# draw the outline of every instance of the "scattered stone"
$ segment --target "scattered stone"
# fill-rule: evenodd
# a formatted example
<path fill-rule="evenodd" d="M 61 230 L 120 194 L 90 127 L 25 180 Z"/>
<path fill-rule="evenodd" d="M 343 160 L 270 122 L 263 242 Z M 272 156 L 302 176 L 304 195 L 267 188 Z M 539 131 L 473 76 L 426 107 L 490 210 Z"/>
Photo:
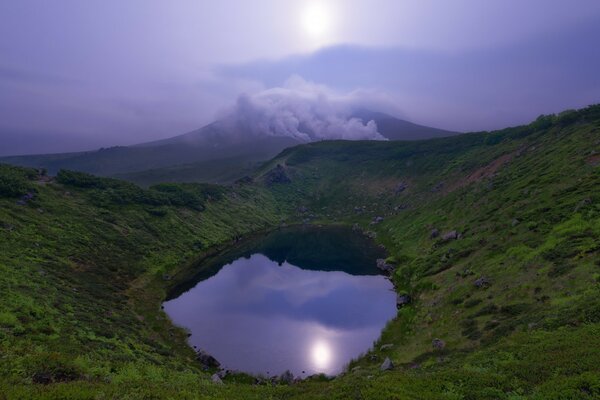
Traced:
<path fill-rule="evenodd" d="M 289 384 L 293 383 L 294 379 L 294 375 L 288 370 L 287 370 L 282 374 L 281 374 L 279 378 L 280 382 L 287 384 Z"/>
<path fill-rule="evenodd" d="M 380 368 L 381 371 L 385 371 L 390 370 L 394 368 L 394 366 L 392 362 L 389 358 L 390 357 L 386 357 Z"/>
<path fill-rule="evenodd" d="M 385 351 L 392 348 L 393 346 L 393 344 L 385 344 L 380 347 L 380 351 Z"/>
<path fill-rule="evenodd" d="M 408 187 L 408 186 L 406 183 L 402 182 L 400 182 L 396 188 L 395 192 L 396 194 L 397 195 L 405 191 Z"/>
<path fill-rule="evenodd" d="M 391 274 L 395 271 L 395 266 L 386 262 L 385 259 L 377 259 L 376 264 L 377 262 L 377 268 L 381 270 L 386 273 Z"/>
<path fill-rule="evenodd" d="M 291 180 L 287 174 L 285 168 L 279 163 L 277 166 L 268 172 L 265 176 L 265 183 L 269 186 L 276 184 L 286 184 L 291 183 Z"/>
<path fill-rule="evenodd" d="M 432 344 L 433 348 L 437 350 L 442 350 L 445 348 L 446 344 L 444 340 L 438 338 L 434 338 L 436 339 L 433 339 Z"/>
<path fill-rule="evenodd" d="M 168 281 L 171 280 L 172 277 L 168 274 L 163 274 L 163 276 L 162 277 L 164 281 Z"/>
<path fill-rule="evenodd" d="M 513 227 L 517 226 L 520 222 L 519 220 L 515 218 L 515 219 L 512 220 L 511 224 Z"/>
<path fill-rule="evenodd" d="M 199 350 L 197 353 L 196 359 L 203 365 L 209 368 L 219 368 L 220 364 L 214 357 L 202 350 Z"/>
<path fill-rule="evenodd" d="M 361 229 L 359 225 L 360 224 L 355 223 L 354 225 L 353 223 L 352 230 L 355 231 L 360 231 Z"/>
<path fill-rule="evenodd" d="M 374 217 L 371 223 L 372 224 L 378 224 L 384 221 L 384 218 L 380 216 L 375 216 L 377 217 Z"/>
<path fill-rule="evenodd" d="M 309 211 L 307 207 L 303 206 L 301 206 L 298 208 L 298 212 L 303 214 L 308 212 Z"/>
<path fill-rule="evenodd" d="M 399 294 L 397 295 L 396 304 L 398 309 L 399 309 L 411 303 L 411 297 L 407 294 Z"/>
<path fill-rule="evenodd" d="M 395 207 L 394 208 L 395 211 L 400 211 L 404 210 L 408 208 L 408 205 L 404 204 L 401 204 Z"/>
<path fill-rule="evenodd" d="M 351 372 L 354 373 L 358 372 L 362 369 L 361 368 L 360 366 L 355 366 L 357 367 L 352 368 Z"/>
<path fill-rule="evenodd" d="M 474 283 L 477 288 L 486 288 L 490 286 L 491 284 L 490 280 L 488 278 L 484 277 L 481 277 L 476 280 L 475 281 Z"/>
<path fill-rule="evenodd" d="M 455 230 L 447 232 L 446 233 L 441 236 L 443 237 L 441 237 L 443 241 L 448 241 L 455 240 L 459 238 L 459 233 Z"/>
<path fill-rule="evenodd" d="M 223 385 L 224 384 L 222 380 L 217 373 L 216 373 L 211 376 L 211 378 L 212 382 L 219 385 Z"/>
<path fill-rule="evenodd" d="M 431 239 L 435 239 L 435 238 L 439 237 L 440 233 L 438 229 L 435 228 L 430 231 L 430 237 Z"/>

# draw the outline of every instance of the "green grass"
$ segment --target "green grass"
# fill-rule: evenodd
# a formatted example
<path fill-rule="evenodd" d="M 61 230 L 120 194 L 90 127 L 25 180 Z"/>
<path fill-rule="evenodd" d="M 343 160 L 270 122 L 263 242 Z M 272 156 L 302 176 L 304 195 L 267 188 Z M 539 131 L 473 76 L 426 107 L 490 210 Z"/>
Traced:
<path fill-rule="evenodd" d="M 63 172 L 55 182 L 48 182 L 34 170 L 0 165 L 0 398 L 93 398 L 362 399 L 600 399 L 600 230 L 600 167 L 591 161 L 600 150 L 600 107 L 596 107 L 541 118 L 528 126 L 419 142 L 322 142 L 288 149 L 255 172 L 255 182 L 227 187 L 204 185 L 159 185 L 146 190 L 120 181 Z M 304 220 L 309 214 L 311 223 L 359 225 L 383 244 L 398 267 L 393 279 L 398 291 L 409 293 L 414 301 L 387 326 L 374 350 L 350 364 L 350 371 L 332 380 L 315 379 L 289 386 L 251 386 L 243 376 L 230 378 L 223 387 L 214 385 L 193 359 L 194 353 L 186 346 L 186 331 L 173 327 L 159 307 L 168 290 L 199 267 L 201 259 L 231 245 L 238 237 Z M 279 163 L 292 182 L 265 186 L 261 181 Z M 444 233 L 456 229 L 463 237 L 448 241 L 429 237 L 433 227 Z M 379 364 L 389 356 L 396 366 L 393 371 L 379 372 Z M 25 192 L 35 196 L 24 205 L 16 204 Z M 442 351 L 431 346 L 436 337 L 446 343 Z M 488 284 L 478 287 L 474 281 L 483 277 Z M 385 219 L 377 225 L 370 222 L 378 215 Z M 395 345 L 380 352 L 381 343 Z M 396 194 L 400 182 L 408 187 Z"/>

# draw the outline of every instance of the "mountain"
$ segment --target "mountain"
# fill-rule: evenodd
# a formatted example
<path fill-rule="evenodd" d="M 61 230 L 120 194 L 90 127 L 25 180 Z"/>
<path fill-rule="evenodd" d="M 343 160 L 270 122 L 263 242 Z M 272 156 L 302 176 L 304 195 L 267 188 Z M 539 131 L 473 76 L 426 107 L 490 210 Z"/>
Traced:
<path fill-rule="evenodd" d="M 64 171 L 56 177 L 42 176 L 37 170 L 0 165 L 0 352 L 0 393 L 7 398 L 136 398 L 277 399 L 595 399 L 600 395 L 600 195 L 600 105 L 541 118 L 526 126 L 415 142 L 365 142 L 331 141 L 306 144 L 287 149 L 234 185 L 170 184 L 144 189 L 124 181 Z M 364 232 L 386 248 L 396 293 L 410 297 L 383 331 L 380 340 L 363 356 L 351 362 L 345 373 L 333 379 L 318 377 L 288 385 L 235 373 L 224 378 L 225 384 L 214 384 L 187 343 L 188 331 L 175 327 L 159 306 L 170 290 L 203 270 L 203 262 L 246 238 L 279 228 L 282 224 L 345 225 Z M 388 357 L 395 367 L 382 372 L 381 365 Z"/>
<path fill-rule="evenodd" d="M 302 143 L 294 138 L 283 136 L 258 136 L 238 126 L 232 128 L 224 118 L 192 132 L 162 140 L 130 146 L 115 147 L 86 152 L 8 157 L 0 158 L 0 161 L 16 165 L 47 169 L 51 173 L 55 173 L 62 169 L 81 171 L 103 176 L 111 176 L 146 185 L 161 182 L 197 182 L 230 183 L 244 175 L 264 161 L 276 155 L 285 148 Z M 353 116 L 367 122 L 372 120 L 377 123 L 380 133 L 390 140 L 406 140 L 425 139 L 456 134 L 451 132 L 410 123 L 383 113 L 360 110 Z"/>

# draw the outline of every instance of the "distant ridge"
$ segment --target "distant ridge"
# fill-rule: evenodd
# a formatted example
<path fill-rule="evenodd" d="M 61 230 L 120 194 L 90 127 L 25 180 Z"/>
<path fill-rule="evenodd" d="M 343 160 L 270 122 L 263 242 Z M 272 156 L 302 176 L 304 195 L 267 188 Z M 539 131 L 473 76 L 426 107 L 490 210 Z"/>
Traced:
<path fill-rule="evenodd" d="M 17 156 L 0 158 L 1 162 L 22 166 L 45 168 L 52 174 L 64 169 L 86 172 L 102 176 L 110 176 L 117 177 L 145 185 L 161 182 L 196 182 L 229 183 L 242 176 L 250 168 L 278 154 L 284 149 L 302 143 L 296 139 L 285 136 L 257 136 L 238 128 L 233 132 L 227 125 L 226 120 L 218 120 L 197 130 L 165 139 L 131 146 L 120 146 L 84 152 L 40 155 Z M 352 115 L 366 122 L 374 120 L 380 133 L 389 140 L 414 140 L 435 138 L 454 135 L 456 132 L 423 126 L 399 119 L 384 113 L 361 109 Z"/>

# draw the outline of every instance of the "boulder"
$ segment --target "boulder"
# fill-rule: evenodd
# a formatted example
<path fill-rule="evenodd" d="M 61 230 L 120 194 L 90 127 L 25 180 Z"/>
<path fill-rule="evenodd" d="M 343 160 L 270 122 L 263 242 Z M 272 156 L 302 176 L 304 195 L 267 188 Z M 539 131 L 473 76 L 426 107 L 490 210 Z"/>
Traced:
<path fill-rule="evenodd" d="M 435 238 L 439 237 L 440 233 L 438 229 L 435 228 L 430 231 L 430 237 L 431 239 L 435 239 Z"/>
<path fill-rule="evenodd" d="M 446 344 L 444 340 L 438 338 L 434 338 L 436 339 L 433 339 L 432 344 L 433 348 L 437 350 L 442 350 L 445 348 Z"/>
<path fill-rule="evenodd" d="M 384 218 L 380 216 L 375 216 L 377 217 L 374 217 L 371 223 L 372 224 L 378 224 L 384 221 Z"/>
<path fill-rule="evenodd" d="M 476 280 L 475 281 L 474 283 L 477 288 L 486 288 L 490 286 L 491 285 L 491 281 L 486 277 L 481 277 Z"/>
<path fill-rule="evenodd" d="M 411 297 L 407 294 L 398 294 L 396 300 L 396 304 L 398 309 L 399 309 L 411 303 Z"/>
<path fill-rule="evenodd" d="M 390 357 L 386 357 L 386 358 L 380 367 L 380 370 L 383 371 L 392 370 L 394 367 L 393 362 L 388 358 Z"/>
<path fill-rule="evenodd" d="M 207 353 L 201 350 L 200 349 L 197 353 L 196 359 L 203 365 L 206 367 L 211 368 L 218 368 L 220 367 L 220 363 L 214 357 Z"/>
<path fill-rule="evenodd" d="M 223 385 L 224 384 L 222 380 L 219 375 L 215 373 L 211 377 L 212 382 L 219 385 Z"/>

